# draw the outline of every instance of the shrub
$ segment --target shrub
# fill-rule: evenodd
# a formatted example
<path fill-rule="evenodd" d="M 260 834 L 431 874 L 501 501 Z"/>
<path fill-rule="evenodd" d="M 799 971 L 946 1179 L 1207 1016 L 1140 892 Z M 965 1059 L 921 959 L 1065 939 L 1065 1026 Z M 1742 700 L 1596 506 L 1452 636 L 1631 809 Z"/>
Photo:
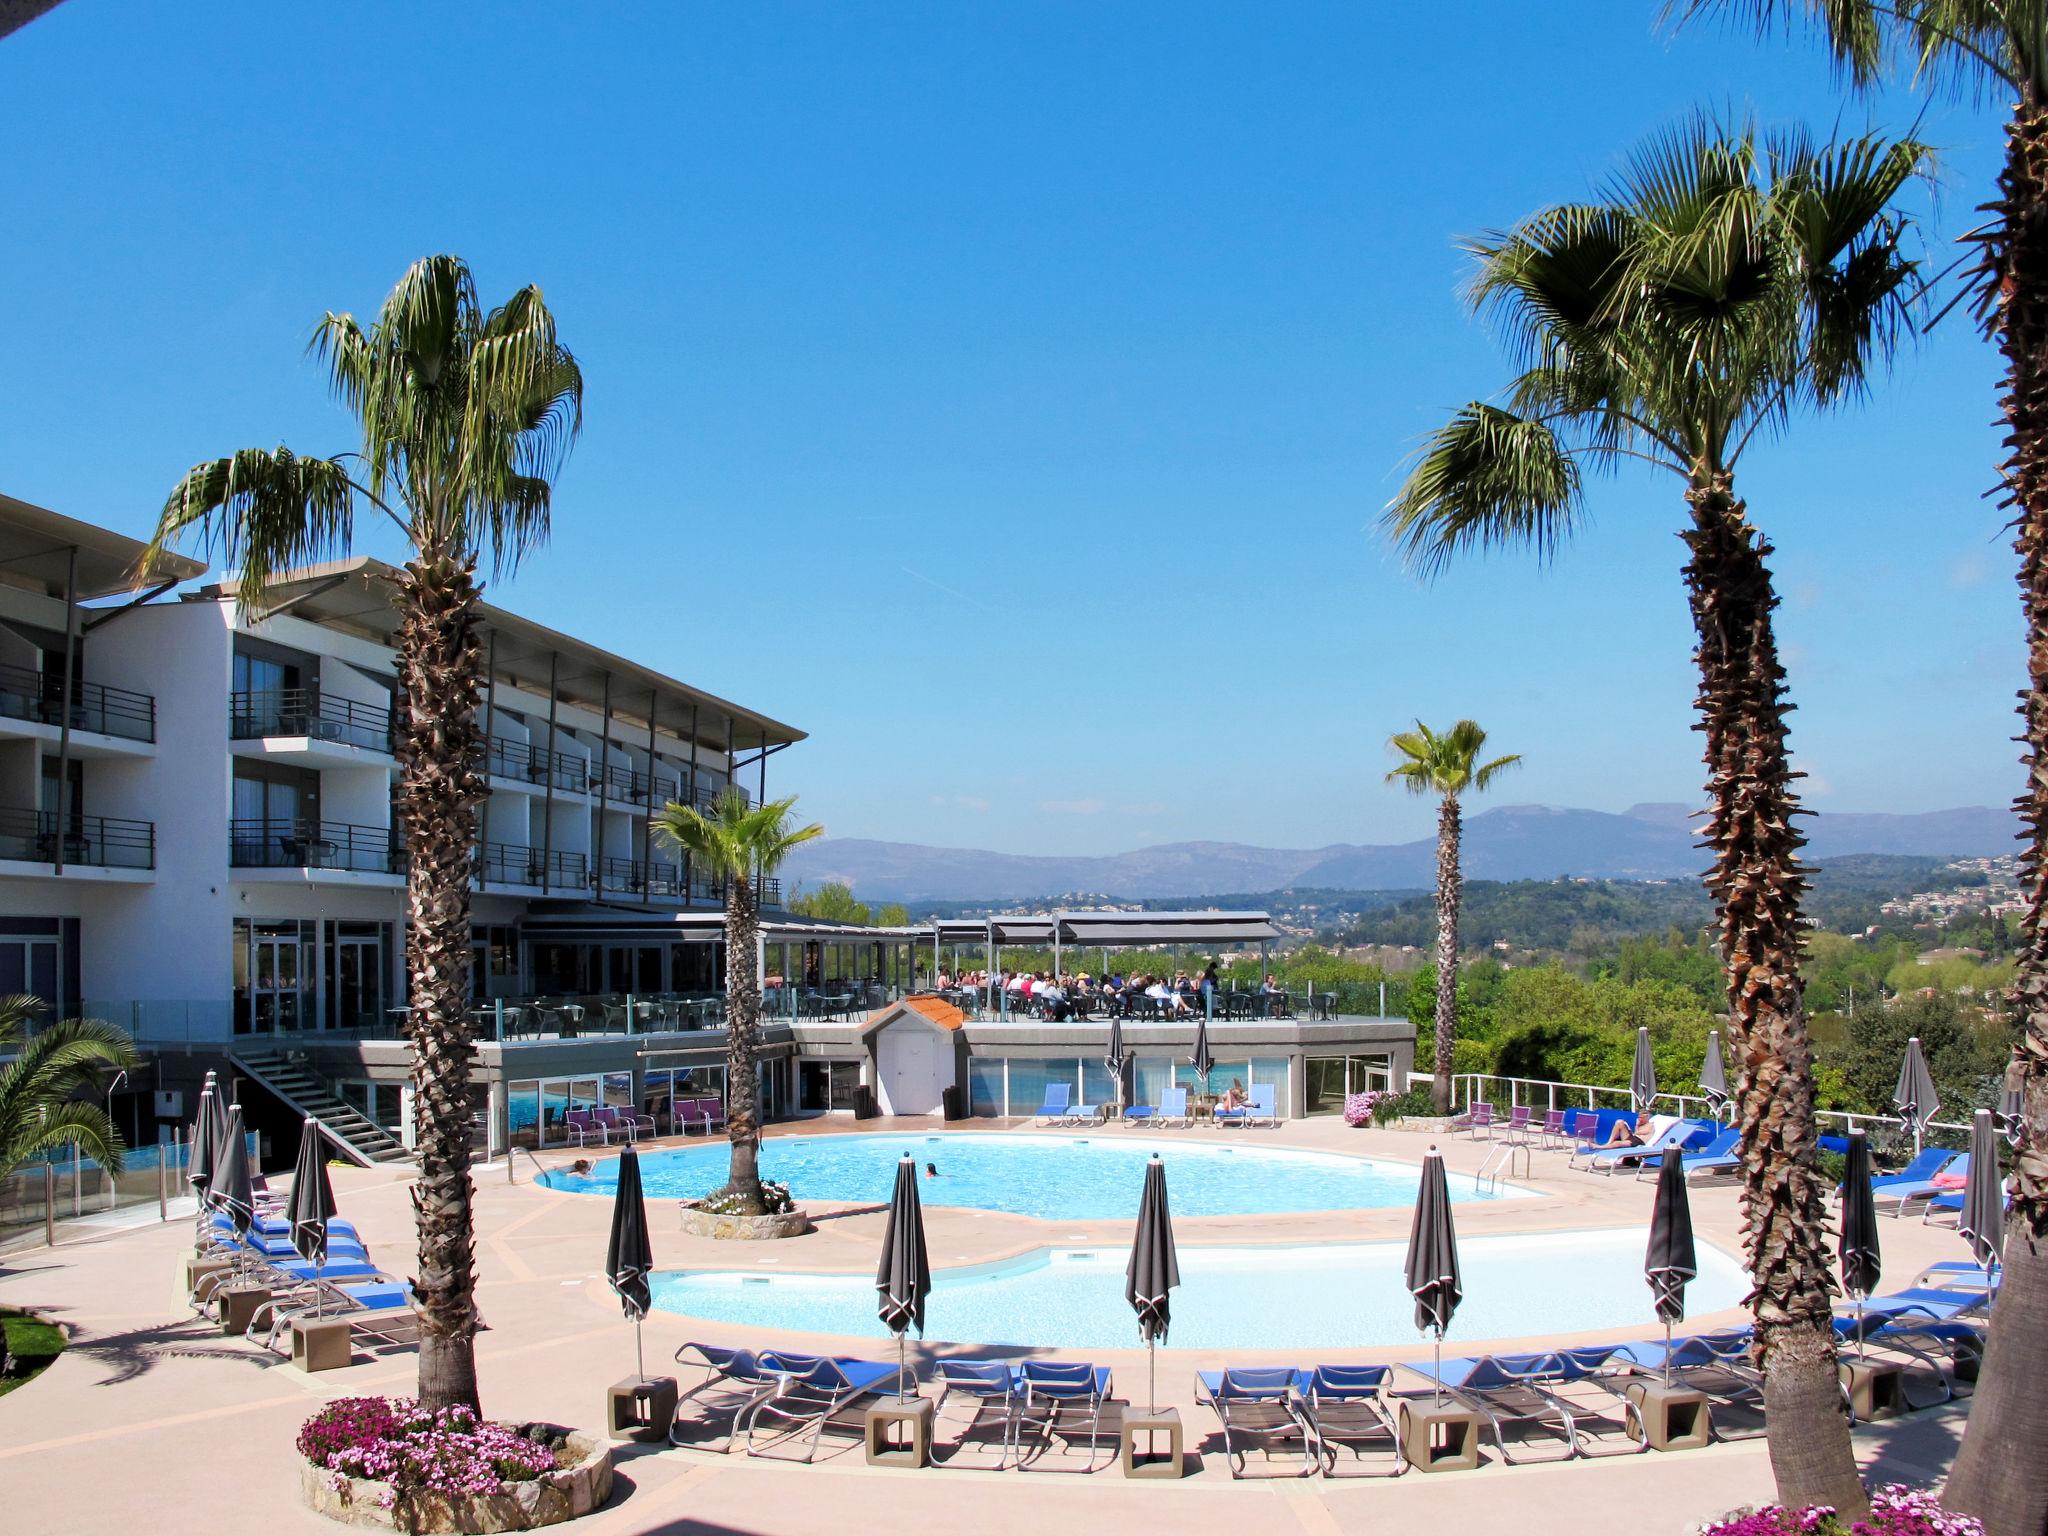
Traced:
<path fill-rule="evenodd" d="M 761 1184 L 763 1210 L 765 1214 L 787 1214 L 795 1209 L 788 1185 L 765 1180 Z M 731 1190 L 719 1190 L 705 1197 L 698 1203 L 701 1209 L 717 1215 L 751 1214 L 742 1211 L 740 1198 Z"/>
<path fill-rule="evenodd" d="M 1700 1527 L 1702 1536 L 1984 1536 L 1982 1524 L 1972 1517 L 1943 1510 L 1932 1491 L 1892 1483 L 1874 1492 L 1868 1516 L 1846 1523 L 1830 1508 L 1817 1506 L 1795 1511 L 1771 1505 L 1740 1511 Z"/>
<path fill-rule="evenodd" d="M 1361 1127 L 1374 1122 L 1376 1107 L 1379 1101 L 1392 1095 L 1381 1089 L 1347 1095 L 1343 1112 L 1343 1119 L 1348 1126 Z"/>
<path fill-rule="evenodd" d="M 413 1399 L 368 1397 L 335 1400 L 303 1424 L 297 1443 L 302 1456 L 337 1479 L 364 1478 L 392 1485 L 391 1505 L 406 1504 L 424 1492 L 448 1496 L 472 1496 L 497 1493 L 504 1483 L 531 1481 L 558 1467 L 556 1448 L 547 1436 L 533 1437 L 482 1419 L 464 1405 L 429 1411 Z"/>
<path fill-rule="evenodd" d="M 1420 1117 L 1433 1115 L 1435 1111 L 1431 1090 L 1426 1086 L 1416 1086 L 1399 1095 L 1390 1093 L 1382 1094 L 1373 1108 L 1374 1124 L 1384 1125 L 1404 1117 L 1414 1116 Z"/>

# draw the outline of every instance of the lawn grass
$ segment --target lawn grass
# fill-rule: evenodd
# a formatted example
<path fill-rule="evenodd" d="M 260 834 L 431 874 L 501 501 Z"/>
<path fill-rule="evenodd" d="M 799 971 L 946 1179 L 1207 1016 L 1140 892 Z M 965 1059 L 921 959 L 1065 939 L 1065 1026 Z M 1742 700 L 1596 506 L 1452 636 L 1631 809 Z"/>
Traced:
<path fill-rule="evenodd" d="M 30 1316 L 10 1312 L 0 1314 L 0 1330 L 4 1330 L 8 1348 L 14 1357 L 14 1374 L 0 1377 L 0 1397 L 25 1385 L 51 1363 L 64 1348 L 65 1339 L 61 1329 Z"/>

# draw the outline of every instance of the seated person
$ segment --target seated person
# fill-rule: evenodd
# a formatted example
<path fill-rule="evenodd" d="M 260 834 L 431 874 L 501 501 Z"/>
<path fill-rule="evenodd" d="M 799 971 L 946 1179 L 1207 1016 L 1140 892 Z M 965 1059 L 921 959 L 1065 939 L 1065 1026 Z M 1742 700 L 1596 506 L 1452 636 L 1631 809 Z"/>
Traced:
<path fill-rule="evenodd" d="M 1643 1145 L 1650 1137 L 1653 1123 L 1653 1116 L 1646 1111 L 1637 1115 L 1633 1122 L 1626 1119 L 1618 1119 L 1611 1128 L 1608 1137 L 1601 1145 L 1607 1147 L 1623 1147 Z"/>
<path fill-rule="evenodd" d="M 1248 1104 L 1248 1097 L 1240 1080 L 1233 1079 L 1231 1085 L 1218 1100 L 1216 1109 L 1219 1113 L 1241 1110 Z"/>

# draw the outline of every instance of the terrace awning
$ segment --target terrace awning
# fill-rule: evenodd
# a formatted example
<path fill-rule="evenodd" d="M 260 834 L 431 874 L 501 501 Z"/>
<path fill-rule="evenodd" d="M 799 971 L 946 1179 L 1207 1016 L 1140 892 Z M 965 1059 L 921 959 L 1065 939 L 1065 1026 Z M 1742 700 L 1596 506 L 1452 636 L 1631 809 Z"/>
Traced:
<path fill-rule="evenodd" d="M 982 919 L 951 919 L 934 924 L 933 931 L 941 944 L 1067 945 L 1122 948 L 1151 947 L 1180 944 L 1198 947 L 1258 943 L 1282 936 L 1264 911 L 1135 911 L 1091 910 L 1032 915 L 1005 915 Z"/>
<path fill-rule="evenodd" d="M 551 942 L 724 942 L 725 917 L 721 910 L 642 913 L 611 909 L 595 908 L 527 917 L 520 926 L 523 938 Z M 929 929 L 905 927 L 871 927 L 792 916 L 761 919 L 760 928 L 763 938 L 769 943 L 814 941 L 847 942 L 928 939 Z"/>

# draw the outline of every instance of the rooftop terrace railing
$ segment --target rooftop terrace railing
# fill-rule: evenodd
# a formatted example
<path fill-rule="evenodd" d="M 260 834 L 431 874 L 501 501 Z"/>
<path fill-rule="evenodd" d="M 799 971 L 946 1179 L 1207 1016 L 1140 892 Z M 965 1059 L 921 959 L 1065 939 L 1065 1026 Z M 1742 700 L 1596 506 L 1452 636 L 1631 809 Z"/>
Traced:
<path fill-rule="evenodd" d="M 486 883 L 541 886 L 560 891 L 583 891 L 591 887 L 591 868 L 588 856 L 580 852 L 557 850 L 546 851 L 528 846 L 493 842 L 483 848 L 479 861 L 479 875 Z"/>
<path fill-rule="evenodd" d="M 155 700 L 149 693 L 75 680 L 71 688 L 70 727 L 145 742 L 155 741 Z M 0 715 L 57 727 L 65 719 L 62 678 L 36 669 L 0 664 Z"/>
<path fill-rule="evenodd" d="M 302 737 L 387 753 L 394 751 L 392 711 L 319 692 L 312 688 L 238 691 L 231 693 L 230 738 L 240 740 L 270 737 Z"/>
<path fill-rule="evenodd" d="M 406 873 L 406 854 L 393 829 L 326 821 L 258 819 L 235 819 L 230 822 L 230 865 L 239 868 L 302 868 L 396 875 Z"/>
<path fill-rule="evenodd" d="M 66 864 L 146 870 L 155 868 L 154 823 L 149 821 L 93 816 L 69 817 L 70 824 L 61 841 Z M 0 858 L 53 864 L 59 845 L 56 816 L 52 812 L 0 807 Z"/>

